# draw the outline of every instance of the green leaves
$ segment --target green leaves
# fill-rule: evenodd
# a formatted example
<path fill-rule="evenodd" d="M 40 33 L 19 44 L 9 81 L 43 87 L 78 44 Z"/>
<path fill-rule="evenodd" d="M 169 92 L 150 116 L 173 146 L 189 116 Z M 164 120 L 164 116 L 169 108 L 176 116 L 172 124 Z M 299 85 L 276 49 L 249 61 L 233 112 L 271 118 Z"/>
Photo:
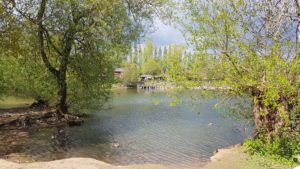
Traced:
<path fill-rule="evenodd" d="M 36 23 L 36 16 L 41 6 L 39 1 L 34 1 L 28 0 L 19 2 L 13 6 L 8 2 L 0 2 L 1 21 L 0 33 L 4 38 L 0 42 L 1 60 L 0 71 L 3 75 L 0 80 L 1 89 L 5 88 L 8 95 L 20 95 L 35 98 L 41 98 L 51 101 L 56 104 L 58 86 L 61 84 L 60 80 L 67 82 L 68 90 L 68 105 L 76 109 L 85 108 L 91 108 L 97 106 L 101 106 L 108 97 L 110 88 L 114 80 L 113 70 L 120 62 L 120 57 L 126 54 L 132 43 L 136 41 L 143 33 L 146 27 L 143 27 L 145 23 L 151 24 L 152 16 L 157 8 L 161 7 L 163 0 L 140 1 L 104 0 L 90 0 L 86 1 L 78 0 L 50 0 L 44 1 L 45 12 L 41 17 L 42 22 Z M 40 37 L 36 37 L 38 29 Z M 41 59 L 40 50 L 43 55 L 43 60 Z"/>
<path fill-rule="evenodd" d="M 122 66 L 124 70 L 124 71 L 121 79 L 124 85 L 127 86 L 136 86 L 140 79 L 140 71 L 137 65 L 133 63 L 126 63 Z"/>
<path fill-rule="evenodd" d="M 167 69 L 167 78 L 170 82 L 177 83 L 183 83 L 187 80 L 186 76 L 186 72 L 187 68 L 186 68 L 182 57 L 184 50 L 185 52 L 185 47 L 181 45 L 171 45 L 169 48 L 166 58 L 166 62 L 165 62 Z"/>
<path fill-rule="evenodd" d="M 290 133 L 292 134 L 286 134 L 273 138 L 271 142 L 268 142 L 265 138 L 261 138 L 253 139 L 246 140 L 243 146 L 248 152 L 255 154 L 259 154 L 274 159 L 283 163 L 287 163 L 291 164 L 296 163 L 294 162 L 299 163 L 299 161 L 295 161 L 295 157 L 299 155 L 300 151 L 299 142 L 299 134 L 294 135 L 294 134 Z"/>
<path fill-rule="evenodd" d="M 143 74 L 152 75 L 160 75 L 162 74 L 162 70 L 161 66 L 158 62 L 153 59 L 148 59 L 144 64 L 143 66 L 142 64 L 142 72 Z"/>
<path fill-rule="evenodd" d="M 300 127 L 300 104 L 299 99 L 300 95 L 300 68 L 298 50 L 299 46 L 295 46 L 295 40 L 296 34 L 290 32 L 296 32 L 297 21 L 291 19 L 285 16 L 297 16 L 295 11 L 300 10 L 289 10 L 294 7 L 293 2 L 283 1 L 268 1 L 268 2 L 244 0 L 215 0 L 209 1 L 187 0 L 182 3 L 182 9 L 185 14 L 184 19 L 179 21 L 190 38 L 190 42 L 194 45 L 197 52 L 195 56 L 200 63 L 194 62 L 196 69 L 192 69 L 193 73 L 198 75 L 202 79 L 209 77 L 220 77 L 218 81 L 208 84 L 213 86 L 220 85 L 230 87 L 228 94 L 236 96 L 248 97 L 252 97 L 252 111 L 238 110 L 243 113 L 235 111 L 230 111 L 229 114 L 237 118 L 244 117 L 251 117 L 256 125 L 256 135 L 263 137 L 246 143 L 247 148 L 251 151 L 263 154 L 273 155 L 291 160 L 300 151 L 294 146 L 299 144 L 299 136 L 298 132 Z M 246 108 L 243 105 L 238 107 Z M 203 82 L 198 84 L 203 86 Z"/>
<path fill-rule="evenodd" d="M 55 96 L 56 82 L 52 78 L 52 77 L 46 70 L 42 62 L 36 62 L 32 60 L 22 59 L 11 57 L 6 56 L 6 57 L 0 59 L 0 69 L 2 73 L 2 77 L 5 91 L 4 95 L 14 96 L 25 97 L 34 99 L 43 98 L 43 99 L 51 102 Z"/>

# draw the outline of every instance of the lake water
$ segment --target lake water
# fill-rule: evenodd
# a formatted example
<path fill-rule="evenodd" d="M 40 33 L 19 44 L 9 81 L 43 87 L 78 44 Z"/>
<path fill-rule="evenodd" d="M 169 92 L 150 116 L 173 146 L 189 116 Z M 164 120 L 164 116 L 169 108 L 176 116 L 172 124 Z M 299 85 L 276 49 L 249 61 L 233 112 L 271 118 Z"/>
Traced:
<path fill-rule="evenodd" d="M 91 118 L 86 119 L 84 125 L 80 127 L 45 129 L 26 131 L 27 137 L 21 141 L 16 141 L 14 148 L 10 148 L 9 153 L 21 153 L 30 155 L 33 159 L 42 161 L 66 158 L 71 157 L 88 157 L 93 158 L 117 165 L 121 165 L 151 163 L 183 168 L 191 168 L 202 165 L 211 157 L 216 149 L 240 143 L 252 133 L 244 129 L 244 121 L 237 122 L 233 120 L 223 117 L 225 110 L 223 109 L 216 110 L 214 105 L 222 100 L 224 97 L 210 98 L 198 96 L 197 91 L 181 93 L 174 99 L 181 104 L 172 104 L 174 98 L 163 93 L 138 93 L 135 91 L 128 91 L 115 94 L 113 98 L 105 110 L 93 114 Z M 4 146 L 0 144 L 1 153 L 6 154 Z M 197 96 L 196 99 L 191 96 Z"/>

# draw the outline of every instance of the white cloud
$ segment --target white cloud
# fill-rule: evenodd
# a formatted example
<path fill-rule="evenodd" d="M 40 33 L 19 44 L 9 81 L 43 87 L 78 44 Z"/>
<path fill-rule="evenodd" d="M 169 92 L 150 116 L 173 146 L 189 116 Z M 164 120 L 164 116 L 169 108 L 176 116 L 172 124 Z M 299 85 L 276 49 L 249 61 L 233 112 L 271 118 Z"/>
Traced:
<path fill-rule="evenodd" d="M 184 38 L 182 34 L 178 29 L 171 25 L 163 23 L 160 19 L 156 19 L 154 22 L 156 29 L 156 31 L 152 33 L 151 33 L 146 37 L 152 39 L 154 43 L 156 46 L 160 46 L 172 44 L 186 44 L 185 38 Z"/>

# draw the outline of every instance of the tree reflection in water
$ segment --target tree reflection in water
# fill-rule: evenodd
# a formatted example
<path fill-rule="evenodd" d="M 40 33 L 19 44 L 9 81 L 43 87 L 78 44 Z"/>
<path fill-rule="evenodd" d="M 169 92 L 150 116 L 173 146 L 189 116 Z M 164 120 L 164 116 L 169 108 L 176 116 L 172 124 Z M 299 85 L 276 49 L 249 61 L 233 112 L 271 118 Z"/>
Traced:
<path fill-rule="evenodd" d="M 57 152 L 67 152 L 69 146 L 70 140 L 69 142 L 68 135 L 66 129 L 66 127 L 64 126 L 57 126 L 55 130 L 53 130 L 53 135 L 51 136 L 52 142 L 51 140 L 52 146 Z"/>

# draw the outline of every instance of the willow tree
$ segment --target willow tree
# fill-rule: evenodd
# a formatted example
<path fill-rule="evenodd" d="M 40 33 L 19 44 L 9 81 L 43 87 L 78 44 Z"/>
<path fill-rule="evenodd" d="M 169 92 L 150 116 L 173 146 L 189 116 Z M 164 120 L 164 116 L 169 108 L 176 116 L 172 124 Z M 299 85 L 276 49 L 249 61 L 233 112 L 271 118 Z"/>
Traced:
<path fill-rule="evenodd" d="M 181 23 L 189 35 L 191 41 L 194 45 L 197 52 L 209 56 L 213 56 L 217 62 L 223 63 L 216 68 L 223 70 L 225 80 L 224 83 L 231 88 L 230 92 L 236 95 L 247 96 L 252 96 L 254 118 L 257 136 L 262 135 L 271 138 L 283 132 L 296 130 L 297 126 L 299 127 L 300 103 L 300 72 L 299 45 L 295 45 L 299 39 L 296 34 L 299 23 L 299 12 L 295 7 L 295 1 L 283 0 L 277 1 L 224 0 L 220 1 L 214 0 L 210 1 L 202 0 L 188 0 L 181 4 L 184 14 Z"/>
<path fill-rule="evenodd" d="M 117 57 L 125 53 L 133 41 L 137 40 L 144 31 L 145 25 L 151 23 L 152 14 L 162 5 L 162 0 L 153 0 L 145 2 L 141 1 L 125 0 L 92 0 L 88 1 L 76 0 L 64 0 L 16 1 L 5 1 L 6 11 L 14 11 L 9 14 L 15 17 L 22 25 L 23 34 L 29 34 L 33 39 L 33 47 L 38 53 L 40 60 L 46 68 L 47 71 L 56 82 L 57 94 L 57 108 L 62 113 L 68 113 L 68 104 L 79 99 L 87 99 L 99 91 L 104 91 L 109 88 L 113 80 L 113 64 L 118 60 Z M 105 91 L 98 96 L 102 97 L 105 96 Z M 82 98 L 78 98 L 82 94 L 86 95 Z"/>

